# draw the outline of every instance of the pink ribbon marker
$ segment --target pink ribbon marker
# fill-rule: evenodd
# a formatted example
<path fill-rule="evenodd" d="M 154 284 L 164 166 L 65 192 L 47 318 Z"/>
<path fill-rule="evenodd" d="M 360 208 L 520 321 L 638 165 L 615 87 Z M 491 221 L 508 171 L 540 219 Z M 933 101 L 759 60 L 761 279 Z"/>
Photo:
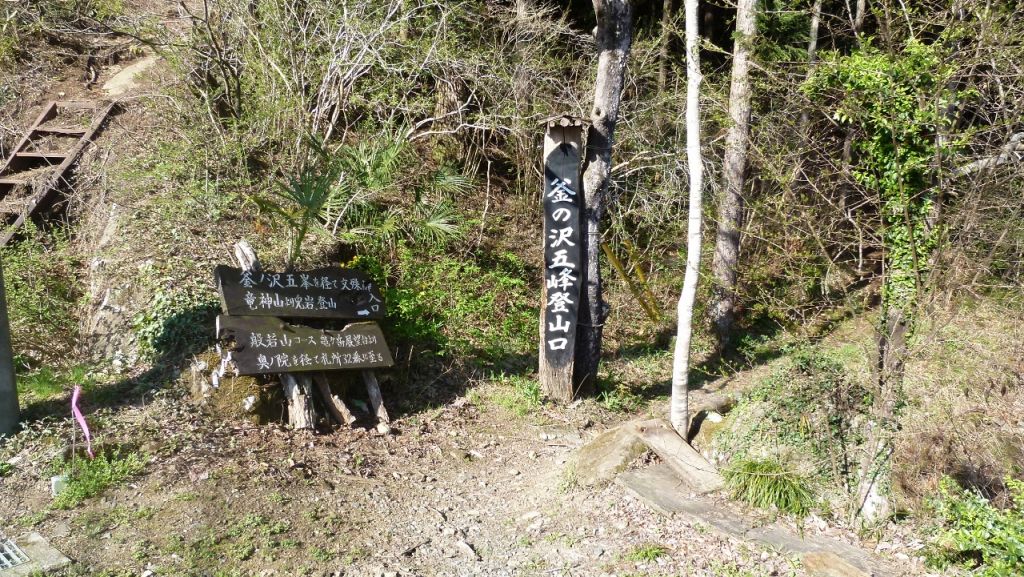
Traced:
<path fill-rule="evenodd" d="M 78 401 L 81 391 L 81 387 L 76 385 L 73 390 L 71 401 L 71 407 L 73 416 L 83 431 L 86 443 L 86 451 L 90 458 L 95 458 L 91 448 L 91 438 L 89 428 L 85 419 L 78 406 Z"/>

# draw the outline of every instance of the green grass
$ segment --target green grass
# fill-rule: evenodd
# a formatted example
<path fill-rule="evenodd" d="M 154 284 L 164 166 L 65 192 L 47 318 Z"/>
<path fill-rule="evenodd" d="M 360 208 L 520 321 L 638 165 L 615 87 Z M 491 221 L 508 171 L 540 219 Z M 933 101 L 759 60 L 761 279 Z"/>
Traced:
<path fill-rule="evenodd" d="M 325 549 L 321 547 L 313 547 L 310 552 L 311 557 L 316 560 L 325 563 L 332 561 L 335 557 L 334 553 Z"/>
<path fill-rule="evenodd" d="M 810 511 L 814 504 L 814 497 L 805 479 L 797 473 L 788 469 L 780 461 L 770 458 L 761 459 L 747 458 L 735 459 L 722 473 L 733 497 L 754 507 L 762 509 L 773 509 L 802 517 Z"/>
<path fill-rule="evenodd" d="M 557 488 L 560 493 L 565 494 L 571 494 L 580 488 L 579 476 L 576 467 L 575 463 L 568 463 L 560 476 Z"/>
<path fill-rule="evenodd" d="M 638 546 L 627 552 L 623 557 L 625 560 L 635 562 L 652 562 L 668 553 L 668 549 L 661 545 L 654 543 L 648 543 Z"/>
<path fill-rule="evenodd" d="M 493 380 L 500 388 L 494 397 L 494 401 L 500 406 L 518 416 L 522 417 L 530 414 L 541 408 L 543 401 L 540 385 L 537 380 L 525 377 L 512 375 L 502 375 Z"/>
<path fill-rule="evenodd" d="M 75 526 L 85 535 L 94 538 L 98 537 L 107 530 L 120 525 L 131 525 L 138 521 L 152 518 L 155 513 L 154 509 L 150 507 L 144 507 L 132 510 L 124 507 L 114 507 L 108 510 L 90 511 L 82 514 L 75 519 Z"/>
<path fill-rule="evenodd" d="M 643 398 L 639 395 L 630 387 L 623 383 L 613 383 L 602 379 L 598 381 L 598 394 L 597 399 L 600 404 L 610 411 L 628 413 L 638 411 L 643 405 Z"/>
<path fill-rule="evenodd" d="M 0 248 L 13 350 L 18 354 L 18 364 L 32 366 L 41 363 L 59 363 L 65 361 L 67 351 L 74 347 L 78 333 L 76 308 L 82 292 L 75 273 L 79 265 L 71 256 L 69 232 L 63 229 L 41 232 L 33 225 L 27 225 L 24 230 L 24 240 Z"/>
<path fill-rule="evenodd" d="M 47 399 L 71 390 L 75 385 L 81 385 L 86 393 L 95 388 L 97 383 L 93 371 L 93 367 L 86 365 L 78 365 L 66 369 L 44 366 L 17 375 L 17 383 L 21 400 L 42 399 Z"/>
<path fill-rule="evenodd" d="M 142 472 L 146 462 L 146 456 L 139 452 L 120 450 L 115 450 L 108 453 L 102 451 L 93 459 L 79 458 L 73 463 L 66 459 L 58 463 L 58 472 L 68 475 L 67 486 L 54 499 L 52 507 L 56 509 L 72 509 L 87 499 L 95 496 Z"/>

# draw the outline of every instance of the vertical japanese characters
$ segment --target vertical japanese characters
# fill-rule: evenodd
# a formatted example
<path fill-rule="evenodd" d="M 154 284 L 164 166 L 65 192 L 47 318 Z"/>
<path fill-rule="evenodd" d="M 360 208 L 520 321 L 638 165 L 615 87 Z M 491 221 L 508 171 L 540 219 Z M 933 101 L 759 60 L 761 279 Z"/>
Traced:
<path fill-rule="evenodd" d="M 579 151 L 573 147 L 561 145 L 552 150 L 546 159 L 544 204 L 545 222 L 545 300 L 543 320 L 543 345 L 546 359 L 557 367 L 569 362 L 574 355 L 580 285 L 581 242 L 579 225 L 581 198 L 578 187 Z"/>

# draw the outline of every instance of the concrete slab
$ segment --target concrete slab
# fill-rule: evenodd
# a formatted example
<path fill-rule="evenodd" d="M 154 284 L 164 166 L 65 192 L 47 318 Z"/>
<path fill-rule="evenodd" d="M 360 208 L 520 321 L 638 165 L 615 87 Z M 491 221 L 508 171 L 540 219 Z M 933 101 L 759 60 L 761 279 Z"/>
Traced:
<path fill-rule="evenodd" d="M 580 484 L 587 486 L 603 485 L 609 483 L 646 449 L 644 445 L 627 427 L 616 427 L 599 435 L 579 450 L 575 458 L 577 479 Z"/>
<path fill-rule="evenodd" d="M 29 558 L 28 562 L 8 569 L 0 570 L 0 577 L 26 577 L 40 573 L 44 574 L 65 567 L 71 563 L 70 559 L 51 546 L 47 540 L 38 533 L 31 532 L 14 539 L 15 543 L 25 554 Z"/>
<path fill-rule="evenodd" d="M 689 520 L 705 524 L 721 534 L 781 550 L 793 555 L 799 555 L 809 564 L 808 571 L 817 577 L 883 577 L 899 574 L 882 560 L 854 546 L 826 537 L 803 537 L 776 523 L 756 527 L 742 515 L 721 504 L 693 494 L 668 464 L 663 463 L 644 469 L 622 473 L 616 478 L 616 482 L 657 512 L 667 516 L 680 515 Z"/>

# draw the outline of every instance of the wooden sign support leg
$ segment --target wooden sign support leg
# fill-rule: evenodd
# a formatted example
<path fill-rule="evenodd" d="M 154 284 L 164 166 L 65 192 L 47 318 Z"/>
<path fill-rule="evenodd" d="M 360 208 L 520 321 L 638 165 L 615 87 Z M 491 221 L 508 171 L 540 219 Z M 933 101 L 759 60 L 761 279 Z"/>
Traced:
<path fill-rule="evenodd" d="M 367 388 L 368 395 L 374 412 L 378 420 L 377 430 L 382 433 L 386 433 L 390 431 L 390 419 L 383 402 L 377 378 L 372 370 L 362 370 L 362 376 Z"/>
<path fill-rule="evenodd" d="M 342 399 L 332 393 L 330 389 L 328 379 L 326 374 L 321 372 L 314 374 L 313 379 L 324 403 L 332 417 L 342 426 L 352 426 L 355 421 L 355 417 L 345 404 Z"/>
<path fill-rule="evenodd" d="M 302 375 L 298 376 L 291 374 L 282 374 L 281 379 L 289 408 L 289 424 L 295 429 L 315 429 L 316 416 L 311 402 L 312 388 L 312 382 L 309 376 Z"/>
<path fill-rule="evenodd" d="M 280 378 L 288 401 L 289 424 L 296 429 L 315 429 L 316 416 L 312 403 L 312 379 L 308 376 L 301 376 L 297 378 L 293 375 L 283 373 Z M 235 245 L 235 255 L 242 270 L 259 271 L 261 266 L 254 250 L 247 241 L 243 240 Z"/>

